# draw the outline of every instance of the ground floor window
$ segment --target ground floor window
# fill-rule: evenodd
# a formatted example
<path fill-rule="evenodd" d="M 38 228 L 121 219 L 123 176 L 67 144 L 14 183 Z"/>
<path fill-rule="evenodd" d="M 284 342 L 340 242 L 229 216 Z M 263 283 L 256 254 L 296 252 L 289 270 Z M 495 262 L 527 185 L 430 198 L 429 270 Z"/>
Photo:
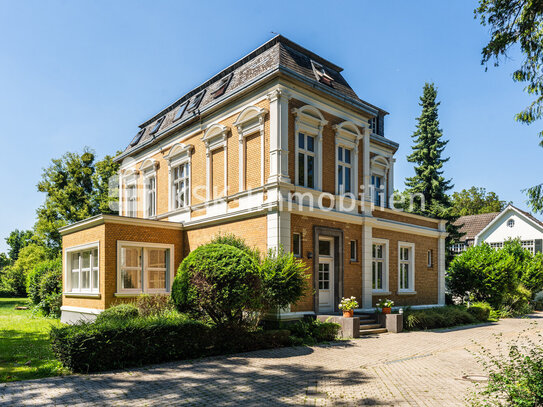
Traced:
<path fill-rule="evenodd" d="M 301 257 L 302 255 L 302 241 L 301 234 L 299 233 L 294 233 L 293 236 L 293 246 L 292 251 L 294 256 L 297 257 Z"/>
<path fill-rule="evenodd" d="M 490 246 L 495 249 L 499 249 L 503 247 L 503 242 L 492 242 L 494 243 L 490 243 Z"/>
<path fill-rule="evenodd" d="M 66 278 L 66 292 L 73 293 L 99 293 L 99 272 L 98 245 L 77 249 L 69 249 L 66 253 L 66 263 L 68 267 Z"/>
<path fill-rule="evenodd" d="M 531 254 L 534 254 L 535 250 L 535 244 L 534 240 L 529 240 L 525 241 L 521 241 L 521 244 L 523 248 L 529 250 Z"/>
<path fill-rule="evenodd" d="M 388 241 L 380 239 L 374 239 L 372 246 L 372 291 L 388 291 Z"/>
<path fill-rule="evenodd" d="M 414 291 L 414 244 L 401 242 L 399 244 L 399 291 Z"/>
<path fill-rule="evenodd" d="M 120 245 L 119 252 L 119 271 L 118 282 L 119 292 L 124 293 L 139 293 L 143 292 L 152 293 L 157 293 L 170 292 L 171 277 L 172 247 L 153 245 L 151 246 L 125 243 Z"/>

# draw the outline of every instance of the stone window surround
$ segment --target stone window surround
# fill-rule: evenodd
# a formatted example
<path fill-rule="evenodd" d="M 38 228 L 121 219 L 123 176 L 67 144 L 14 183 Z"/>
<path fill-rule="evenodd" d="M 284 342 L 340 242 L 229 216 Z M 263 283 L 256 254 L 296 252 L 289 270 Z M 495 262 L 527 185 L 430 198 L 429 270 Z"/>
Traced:
<path fill-rule="evenodd" d="M 191 203 L 191 191 L 192 167 L 191 163 L 192 159 L 192 153 L 194 149 L 193 145 L 189 144 L 187 145 L 180 143 L 176 143 L 170 150 L 168 154 L 164 157 L 167 162 L 168 160 L 168 182 L 169 188 L 168 211 L 179 210 L 185 208 L 189 208 Z M 187 192 L 186 195 L 186 203 L 184 207 L 180 208 L 175 208 L 174 202 L 175 198 L 174 193 L 172 173 L 172 169 L 183 164 L 187 164 L 188 185 L 185 187 Z"/>
<path fill-rule="evenodd" d="M 157 171 L 160 165 L 153 159 L 147 159 L 140 165 L 139 170 L 143 176 L 143 218 L 151 218 L 156 216 L 158 199 L 157 198 Z M 154 205 L 154 215 L 149 216 L 148 212 L 149 202 L 148 203 L 149 182 L 148 182 L 150 178 L 155 178 Z"/>
<path fill-rule="evenodd" d="M 212 177 L 212 152 L 222 148 L 224 152 L 224 180 L 225 196 L 228 196 L 228 159 L 227 138 L 230 128 L 220 124 L 212 124 L 207 129 L 201 140 L 204 142 L 206 149 L 206 201 L 212 201 L 212 186 L 213 182 Z"/>
<path fill-rule="evenodd" d="M 383 289 L 372 289 L 372 293 L 375 295 L 381 294 L 382 295 L 387 295 L 392 293 L 389 290 L 389 263 L 390 265 L 389 256 L 389 239 L 372 238 L 372 252 L 374 244 L 379 244 L 384 246 L 383 261 L 384 259 L 383 280 Z M 372 276 L 373 274 L 373 253 L 372 255 Z"/>
<path fill-rule="evenodd" d="M 415 287 L 415 243 L 410 242 L 398 241 L 398 294 L 416 294 Z M 400 289 L 401 264 L 403 260 L 400 259 L 400 248 L 409 248 L 410 258 L 408 259 L 409 263 L 409 275 L 410 287 L 405 289 Z"/>

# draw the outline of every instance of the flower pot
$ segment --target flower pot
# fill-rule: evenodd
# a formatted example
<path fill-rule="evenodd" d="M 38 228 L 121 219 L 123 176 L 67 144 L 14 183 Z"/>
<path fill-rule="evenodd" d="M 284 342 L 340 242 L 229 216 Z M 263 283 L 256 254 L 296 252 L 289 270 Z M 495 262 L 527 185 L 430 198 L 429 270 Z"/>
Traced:
<path fill-rule="evenodd" d="M 383 307 L 382 309 L 382 313 L 385 314 L 390 314 L 391 312 L 391 308 L 389 307 Z"/>
<path fill-rule="evenodd" d="M 344 310 L 343 313 L 343 317 L 346 318 L 352 318 L 354 314 L 354 310 L 350 309 L 352 310 Z"/>

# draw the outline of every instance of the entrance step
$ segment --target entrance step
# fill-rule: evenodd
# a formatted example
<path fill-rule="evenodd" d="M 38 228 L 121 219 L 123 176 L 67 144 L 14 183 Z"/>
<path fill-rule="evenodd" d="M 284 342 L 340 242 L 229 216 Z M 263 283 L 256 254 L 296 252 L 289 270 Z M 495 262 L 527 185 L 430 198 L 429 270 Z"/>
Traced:
<path fill-rule="evenodd" d="M 360 331 L 360 335 L 368 335 L 379 334 L 388 332 L 386 328 L 375 328 L 371 329 L 361 329 Z M 380 326 L 379 324 L 378 326 Z"/>
<path fill-rule="evenodd" d="M 365 330 L 369 330 L 378 328 L 382 328 L 383 327 L 379 324 L 375 323 L 369 323 L 367 324 L 361 324 L 360 327 L 360 331 Z"/>

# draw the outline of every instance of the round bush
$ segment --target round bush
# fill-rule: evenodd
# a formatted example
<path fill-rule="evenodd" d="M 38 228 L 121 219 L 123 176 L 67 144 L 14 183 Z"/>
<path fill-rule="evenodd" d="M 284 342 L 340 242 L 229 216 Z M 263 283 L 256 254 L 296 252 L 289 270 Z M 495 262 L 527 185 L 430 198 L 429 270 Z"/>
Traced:
<path fill-rule="evenodd" d="M 481 307 L 477 306 L 472 306 L 467 309 L 467 311 L 471 314 L 479 321 L 487 321 L 490 315 L 490 308 Z"/>
<path fill-rule="evenodd" d="M 96 322 L 99 323 L 110 321 L 120 321 L 133 319 L 138 317 L 139 313 L 138 309 L 135 305 L 131 304 L 122 304 L 109 308 L 100 313 L 97 317 Z"/>
<path fill-rule="evenodd" d="M 253 257 L 236 247 L 224 244 L 207 244 L 197 248 L 186 257 L 180 266 L 172 287 L 172 298 L 177 308 L 182 312 L 195 312 L 202 311 L 218 325 L 240 326 L 245 324 L 246 311 L 255 311 L 261 308 L 260 270 L 258 264 Z"/>

